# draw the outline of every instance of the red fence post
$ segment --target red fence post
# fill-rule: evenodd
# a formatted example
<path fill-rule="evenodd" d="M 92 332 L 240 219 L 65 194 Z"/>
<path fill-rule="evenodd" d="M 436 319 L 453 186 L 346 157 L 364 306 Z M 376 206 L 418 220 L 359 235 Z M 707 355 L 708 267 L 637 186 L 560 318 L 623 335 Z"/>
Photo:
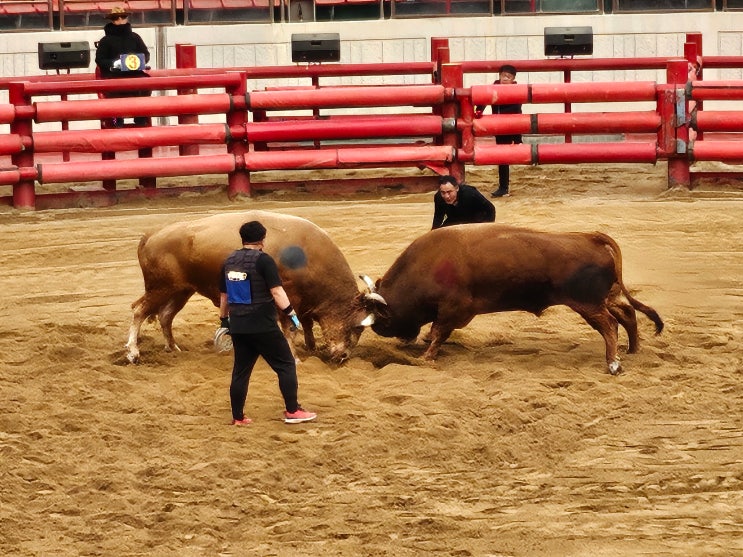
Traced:
<path fill-rule="evenodd" d="M 453 92 L 455 89 L 463 87 L 463 69 L 461 64 L 443 64 L 441 67 L 441 83 L 446 88 L 447 92 L 444 103 L 441 109 L 441 115 L 445 120 L 450 119 L 456 120 L 458 116 L 458 103 Z M 461 133 L 453 125 L 454 131 L 445 131 L 443 134 L 443 145 L 452 147 L 457 153 L 462 145 Z M 465 178 L 465 165 L 463 161 L 455 160 L 448 164 L 449 173 L 460 182 L 464 182 Z M 451 90 L 451 95 L 447 94 Z"/>
<path fill-rule="evenodd" d="M 232 139 L 228 142 L 227 149 L 235 158 L 235 162 L 236 166 L 234 171 L 228 174 L 228 198 L 232 199 L 239 195 L 251 195 L 250 175 L 245 166 L 245 156 L 249 149 L 247 141 L 237 140 Z M 247 114 L 249 107 L 245 107 L 245 102 L 243 102 L 228 112 L 226 116 L 226 121 L 228 128 L 235 126 L 240 126 L 245 127 L 248 119 Z M 247 72 L 241 72 L 241 83 L 236 87 L 230 87 L 227 91 L 231 95 L 245 99 L 247 94 Z"/>
<path fill-rule="evenodd" d="M 571 83 L 571 71 L 567 68 L 563 73 L 563 83 Z M 567 115 L 572 112 L 572 104 L 569 102 L 564 102 L 564 111 Z M 564 138 L 565 143 L 572 143 L 572 134 L 566 134 Z"/>
<path fill-rule="evenodd" d="M 25 93 L 24 83 L 20 82 L 9 83 L 9 101 L 16 107 L 16 116 L 10 124 L 10 134 L 17 134 L 22 137 L 33 137 L 33 128 L 31 118 L 18 117 L 18 108 L 24 106 L 31 106 L 30 98 Z M 35 209 L 35 187 L 34 180 L 25 180 L 21 179 L 18 183 L 13 185 L 13 207 L 18 208 Z M 34 157 L 33 146 L 20 152 L 11 155 L 11 163 L 20 169 L 34 166 Z"/>
<path fill-rule="evenodd" d="M 192 69 L 196 68 L 196 46 L 192 44 L 175 44 L 176 68 L 181 69 Z M 183 156 L 194 155 L 199 155 L 199 145 L 179 145 L 179 154 Z M 178 115 L 178 124 L 198 124 L 198 115 Z M 195 93 L 196 89 L 180 89 L 176 91 L 178 95 L 191 94 Z"/>
<path fill-rule="evenodd" d="M 690 69 L 688 80 L 702 80 L 703 69 L 701 64 L 702 58 L 702 33 L 686 33 L 686 41 L 684 45 L 684 57 L 691 66 L 696 69 L 695 75 Z M 694 106 L 695 112 L 703 110 L 703 105 L 702 101 L 696 101 Z M 694 140 L 703 140 L 703 134 L 698 131 Z"/>
<path fill-rule="evenodd" d="M 688 64 L 686 60 L 670 60 L 667 65 L 667 82 L 672 85 L 675 92 L 675 117 L 676 147 L 673 154 L 669 155 L 668 162 L 668 188 L 681 187 L 689 189 L 691 185 L 690 174 L 690 164 L 688 154 L 689 131 L 687 118 L 688 110 L 688 100 L 686 96 L 685 88 L 688 76 Z"/>

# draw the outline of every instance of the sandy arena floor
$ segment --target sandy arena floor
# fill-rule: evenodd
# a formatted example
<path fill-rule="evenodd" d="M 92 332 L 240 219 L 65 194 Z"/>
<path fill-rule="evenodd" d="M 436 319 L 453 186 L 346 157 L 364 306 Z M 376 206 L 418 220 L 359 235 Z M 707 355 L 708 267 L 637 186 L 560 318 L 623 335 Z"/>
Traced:
<path fill-rule="evenodd" d="M 316 424 L 285 426 L 275 376 L 262 361 L 254 374 L 246 412 L 256 421 L 250 428 L 229 427 L 228 387 L 232 357 L 211 351 L 218 313 L 205 299 L 195 296 L 175 320 L 175 334 L 183 353 L 164 353 L 161 332 L 151 323 L 143 328 L 141 365 L 128 365 L 123 354 L 132 303 L 144 289 L 135 251 L 141 234 L 170 222 L 253 207 L 305 216 L 328 231 L 356 271 L 378 278 L 412 240 L 430 228 L 432 194 L 344 200 L 275 195 L 231 203 L 220 193 L 103 208 L 29 212 L 0 210 L 2 273 L 0 311 L 0 554 L 11 556 L 459 556 L 743 556 L 743 190 L 739 187 L 702 187 L 690 193 L 666 191 L 664 166 L 514 167 L 512 196 L 496 201 L 498 221 L 548 230 L 604 230 L 624 249 L 624 280 L 639 299 L 659 310 L 667 330 L 655 338 L 651 322 L 640 315 L 642 350 L 623 358 L 625 373 L 615 378 L 605 372 L 602 338 L 569 309 L 551 308 L 541 319 L 521 312 L 481 316 L 451 337 L 434 365 L 419 361 L 423 346 L 409 346 L 365 332 L 353 358 L 340 368 L 307 353 L 299 367 L 301 403 L 320 414 Z M 494 170 L 471 171 L 470 183 L 490 192 Z"/>

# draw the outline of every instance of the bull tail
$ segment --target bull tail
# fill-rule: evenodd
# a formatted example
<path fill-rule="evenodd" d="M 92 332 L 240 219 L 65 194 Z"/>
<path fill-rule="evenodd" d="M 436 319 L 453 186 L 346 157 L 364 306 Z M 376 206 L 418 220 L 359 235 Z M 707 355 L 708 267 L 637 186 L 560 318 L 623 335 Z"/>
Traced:
<path fill-rule="evenodd" d="M 664 322 L 656 311 L 651 307 L 644 304 L 632 296 L 621 281 L 619 282 L 624 295 L 633 307 L 647 316 L 655 325 L 656 335 L 661 334 L 664 327 Z"/>
<path fill-rule="evenodd" d="M 615 269 L 617 280 L 623 294 L 635 310 L 639 311 L 646 315 L 655 325 L 656 335 L 661 334 L 664 328 L 664 322 L 656 310 L 633 297 L 626 287 L 623 281 L 622 260 L 621 249 L 614 239 L 604 233 L 596 232 L 602 243 L 609 246 L 610 251 L 614 252 Z"/>
<path fill-rule="evenodd" d="M 141 266 L 144 253 L 144 249 L 148 240 L 150 236 L 149 232 L 142 235 L 142 236 L 138 245 L 137 253 L 138 255 L 138 259 Z"/>

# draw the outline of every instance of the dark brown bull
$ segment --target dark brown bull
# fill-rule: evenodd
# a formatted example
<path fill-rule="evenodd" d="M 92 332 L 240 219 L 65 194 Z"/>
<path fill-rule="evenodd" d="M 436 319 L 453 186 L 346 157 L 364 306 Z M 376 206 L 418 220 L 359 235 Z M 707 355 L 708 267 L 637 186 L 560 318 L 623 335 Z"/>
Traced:
<path fill-rule="evenodd" d="M 342 361 L 356 344 L 363 329 L 362 321 L 368 314 L 363 306 L 363 294 L 359 291 L 356 279 L 342 253 L 324 231 L 309 221 L 298 217 L 261 211 L 216 215 L 188 222 L 172 224 L 142 238 L 137 252 L 144 279 L 145 294 L 132 304 L 133 316 L 126 347 L 128 360 L 133 363 L 139 360 L 138 335 L 144 320 L 158 316 L 166 343 L 166 350 L 179 350 L 172 333 L 173 319 L 195 292 L 209 299 L 217 306 L 219 302 L 219 276 L 222 264 L 231 251 L 240 248 L 239 226 L 248 221 L 260 220 L 268 230 L 264 250 L 276 260 L 284 287 L 302 325 L 307 349 L 315 350 L 316 343 L 312 328 L 313 321 L 318 321 L 333 360 Z"/>
<path fill-rule="evenodd" d="M 639 345 L 636 309 L 654 322 L 657 335 L 663 330 L 663 322 L 657 312 L 631 296 L 622 281 L 622 260 L 619 245 L 604 233 L 549 233 L 489 223 L 454 226 L 431 231 L 414 241 L 397 259 L 376 285 L 364 277 L 373 292 L 367 298 L 375 319 L 372 329 L 379 335 L 412 340 L 417 337 L 423 324 L 432 322 L 430 344 L 424 355 L 425 359 L 435 359 L 442 344 L 454 329 L 465 327 L 477 314 L 519 310 L 539 315 L 549 306 L 566 305 L 582 316 L 605 339 L 607 364 L 610 374 L 622 371 L 617 352 L 619 323 L 628 332 L 630 353 L 637 352 Z"/>

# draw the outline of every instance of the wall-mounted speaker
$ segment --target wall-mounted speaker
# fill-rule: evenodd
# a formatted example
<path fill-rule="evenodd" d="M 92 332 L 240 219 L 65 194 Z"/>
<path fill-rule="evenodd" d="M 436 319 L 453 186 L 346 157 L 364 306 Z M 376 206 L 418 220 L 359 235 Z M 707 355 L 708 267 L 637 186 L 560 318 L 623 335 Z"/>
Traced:
<path fill-rule="evenodd" d="M 340 61 L 340 38 L 338 33 L 320 33 L 316 34 L 291 34 L 292 62 L 336 62 Z"/>
<path fill-rule="evenodd" d="M 38 56 L 39 68 L 43 70 L 57 69 L 88 68 L 90 64 L 90 44 L 86 41 L 74 42 L 38 43 Z"/>
<path fill-rule="evenodd" d="M 592 27 L 588 26 L 581 27 L 544 27 L 544 46 L 545 56 L 562 56 L 585 55 L 592 55 L 593 51 L 593 34 Z"/>

